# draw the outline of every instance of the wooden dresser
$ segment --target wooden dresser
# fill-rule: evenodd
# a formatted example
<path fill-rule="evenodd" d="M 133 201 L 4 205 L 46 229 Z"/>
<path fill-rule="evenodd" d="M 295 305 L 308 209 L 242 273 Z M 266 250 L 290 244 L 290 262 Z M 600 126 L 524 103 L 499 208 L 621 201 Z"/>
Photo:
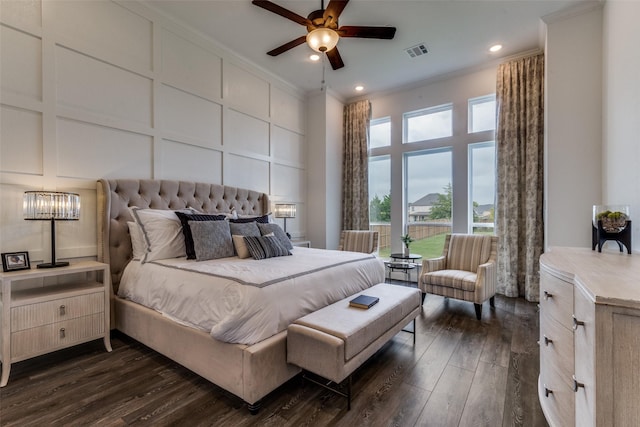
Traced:
<path fill-rule="evenodd" d="M 640 256 L 610 251 L 600 253 L 586 248 L 565 248 L 555 247 L 540 257 L 540 372 L 538 388 L 540 402 L 547 421 L 552 427 L 573 426 L 640 426 Z"/>

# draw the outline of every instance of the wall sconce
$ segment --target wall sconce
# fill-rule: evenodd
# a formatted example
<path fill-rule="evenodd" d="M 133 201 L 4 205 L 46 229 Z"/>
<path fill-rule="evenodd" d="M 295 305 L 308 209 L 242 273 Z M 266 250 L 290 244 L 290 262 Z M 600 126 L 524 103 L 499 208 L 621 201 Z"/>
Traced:
<path fill-rule="evenodd" d="M 296 218 L 296 204 L 275 204 L 274 215 L 275 218 L 284 218 L 284 230 L 287 236 L 291 238 L 290 234 L 286 230 L 286 218 Z"/>
<path fill-rule="evenodd" d="M 78 220 L 80 213 L 80 199 L 79 194 L 63 192 L 35 191 L 28 191 L 24 193 L 23 212 L 25 220 L 50 220 L 51 226 L 51 263 L 45 263 L 37 265 L 38 268 L 50 268 L 68 266 L 69 262 L 56 262 L 55 247 L 55 220 Z"/>

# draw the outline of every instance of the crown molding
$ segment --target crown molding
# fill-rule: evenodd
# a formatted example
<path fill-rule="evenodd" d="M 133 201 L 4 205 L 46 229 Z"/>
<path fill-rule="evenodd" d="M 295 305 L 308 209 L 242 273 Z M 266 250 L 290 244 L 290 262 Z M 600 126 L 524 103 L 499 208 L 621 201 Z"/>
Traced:
<path fill-rule="evenodd" d="M 588 0 L 559 11 L 541 17 L 541 20 L 546 24 L 548 24 L 568 19 L 587 13 L 597 10 L 601 10 L 604 6 L 606 0 Z"/>

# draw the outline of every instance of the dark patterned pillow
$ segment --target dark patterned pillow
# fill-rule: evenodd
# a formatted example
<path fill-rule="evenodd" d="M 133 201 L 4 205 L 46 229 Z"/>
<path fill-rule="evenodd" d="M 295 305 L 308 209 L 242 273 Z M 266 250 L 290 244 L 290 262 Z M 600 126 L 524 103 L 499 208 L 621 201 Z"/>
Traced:
<path fill-rule="evenodd" d="M 234 256 L 234 248 L 228 221 L 188 221 L 190 226 L 194 242 L 194 247 L 197 261 L 203 261 Z"/>
<path fill-rule="evenodd" d="M 232 235 L 253 236 L 261 236 L 261 233 L 255 221 L 244 223 L 239 223 L 229 222 L 230 227 Z"/>
<path fill-rule="evenodd" d="M 267 215 L 259 216 L 248 216 L 235 218 L 231 218 L 228 220 L 232 223 L 248 223 L 252 222 L 263 223 L 269 223 L 269 214 L 265 214 Z"/>
<path fill-rule="evenodd" d="M 282 229 L 278 224 L 272 223 L 264 224 L 259 222 L 257 225 L 260 231 L 263 236 L 273 232 L 274 235 L 283 246 L 290 250 L 294 248 L 290 240 Z"/>
<path fill-rule="evenodd" d="M 244 239 L 249 252 L 254 259 L 259 260 L 267 258 L 285 256 L 291 255 L 288 249 L 279 243 L 278 239 L 274 236 L 262 236 L 258 237 L 254 236 L 245 236 Z"/>
<path fill-rule="evenodd" d="M 194 243 L 191 229 L 188 223 L 190 221 L 218 221 L 226 219 L 226 215 L 196 214 L 192 214 L 177 212 L 176 213 L 182 225 L 182 231 L 184 236 L 187 259 L 196 259 L 196 254 L 194 248 Z"/>

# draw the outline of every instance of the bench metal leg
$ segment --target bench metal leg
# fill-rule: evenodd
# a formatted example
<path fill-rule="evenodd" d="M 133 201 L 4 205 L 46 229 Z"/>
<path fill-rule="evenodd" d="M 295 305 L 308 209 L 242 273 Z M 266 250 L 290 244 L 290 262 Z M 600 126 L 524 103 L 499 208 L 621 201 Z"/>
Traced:
<path fill-rule="evenodd" d="M 336 387 L 332 387 L 331 384 L 336 384 L 336 386 L 341 386 L 333 381 L 329 380 L 325 383 L 319 381 L 307 375 L 306 371 L 302 374 L 302 378 L 322 387 L 330 391 L 343 397 L 347 398 L 347 410 L 349 411 L 351 408 L 352 384 L 352 375 L 349 375 L 346 381 L 346 392 L 341 391 Z"/>
<path fill-rule="evenodd" d="M 401 331 L 413 334 L 413 344 L 415 347 L 416 333 L 416 322 L 415 317 L 412 321 L 413 325 L 413 330 L 403 329 Z"/>

